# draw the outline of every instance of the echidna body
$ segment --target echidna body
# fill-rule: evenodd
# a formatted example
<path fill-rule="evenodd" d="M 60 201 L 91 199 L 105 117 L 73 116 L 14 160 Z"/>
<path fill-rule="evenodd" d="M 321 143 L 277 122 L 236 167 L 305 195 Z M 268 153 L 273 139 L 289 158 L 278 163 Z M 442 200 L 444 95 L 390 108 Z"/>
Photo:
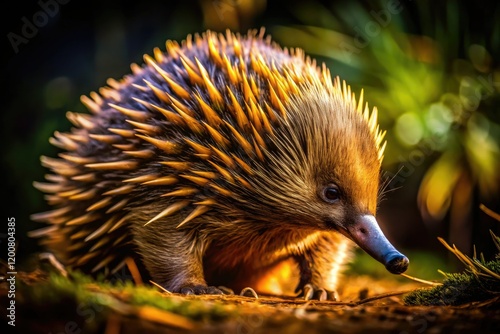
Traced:
<path fill-rule="evenodd" d="M 217 284 L 239 289 L 251 284 L 258 289 L 273 267 L 291 259 L 297 264 L 299 275 L 294 278 L 298 291 L 308 284 L 314 289 L 336 290 L 341 268 L 354 241 L 394 273 L 404 272 L 409 262 L 385 238 L 375 220 L 381 159 L 383 155 L 383 135 L 378 129 L 376 109 L 372 112 L 338 78 L 333 81 L 326 67 L 320 68 L 299 49 L 289 50 L 279 47 L 261 32 L 244 35 L 206 33 L 189 38 L 180 45 L 171 41 L 166 42 L 166 52 L 154 49 L 154 58 L 146 55 L 143 67 L 132 65 L 133 74 L 125 76 L 121 81 L 109 80 L 108 86 L 81 98 L 91 113 L 87 114 L 68 113 L 68 118 L 75 126 L 69 134 L 56 132 L 50 142 L 63 150 L 58 159 L 42 157 L 42 164 L 51 170 L 46 183 L 35 183 L 55 210 L 33 215 L 33 220 L 48 223 L 49 227 L 33 232 L 69 267 L 110 274 L 122 267 L 127 256 L 142 262 L 154 281 L 171 291 L 186 293 L 215 293 Z"/>

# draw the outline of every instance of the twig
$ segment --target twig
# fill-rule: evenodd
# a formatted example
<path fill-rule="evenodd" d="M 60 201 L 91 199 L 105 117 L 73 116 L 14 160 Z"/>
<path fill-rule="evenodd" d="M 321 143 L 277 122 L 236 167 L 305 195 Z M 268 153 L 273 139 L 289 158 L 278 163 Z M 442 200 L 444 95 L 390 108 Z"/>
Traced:
<path fill-rule="evenodd" d="M 413 290 L 407 290 L 403 291 L 386 293 L 377 295 L 372 297 L 366 298 L 356 302 L 352 302 L 347 304 L 349 306 L 357 306 L 370 302 L 377 300 L 386 298 L 405 294 L 415 290 L 411 289 Z"/>
<path fill-rule="evenodd" d="M 151 280 L 149 282 L 157 287 L 164 292 L 170 295 L 173 293 L 169 291 L 159 284 Z"/>
<path fill-rule="evenodd" d="M 126 263 L 126 264 L 131 274 L 136 285 L 142 285 L 143 283 L 143 281 L 139 271 L 135 262 L 131 257 L 128 257 L 125 259 Z"/>
<path fill-rule="evenodd" d="M 426 280 L 411 276 L 407 274 L 401 273 L 400 275 L 404 277 L 417 282 L 422 283 L 433 286 L 438 286 L 442 285 L 442 283 L 436 282 L 434 282 Z"/>
<path fill-rule="evenodd" d="M 307 307 L 306 305 L 310 306 L 320 304 L 324 305 L 341 306 L 347 306 L 354 307 L 371 302 L 377 300 L 391 297 L 405 294 L 415 290 L 412 289 L 410 290 L 400 291 L 396 292 L 392 292 L 381 294 L 353 302 L 345 302 L 325 300 L 326 301 L 311 300 L 307 301 L 303 299 L 269 299 L 264 297 L 259 299 L 259 303 L 271 305 L 276 304 L 305 304 L 301 307 Z"/>
<path fill-rule="evenodd" d="M 500 302 L 500 296 L 495 296 L 497 297 L 494 297 L 484 301 L 478 301 L 465 304 L 457 306 L 459 308 L 470 308 L 483 307 L 487 306 L 494 305 Z"/>
<path fill-rule="evenodd" d="M 498 221 L 500 221 L 500 214 L 499 214 L 488 208 L 483 204 L 480 204 L 479 208 L 488 215 L 493 218 L 497 220 Z"/>
<path fill-rule="evenodd" d="M 44 253 L 40 253 L 38 257 L 42 260 L 46 260 L 63 276 L 67 278 L 68 277 L 68 273 L 63 264 L 57 260 L 57 258 L 51 253 L 46 252 Z"/>

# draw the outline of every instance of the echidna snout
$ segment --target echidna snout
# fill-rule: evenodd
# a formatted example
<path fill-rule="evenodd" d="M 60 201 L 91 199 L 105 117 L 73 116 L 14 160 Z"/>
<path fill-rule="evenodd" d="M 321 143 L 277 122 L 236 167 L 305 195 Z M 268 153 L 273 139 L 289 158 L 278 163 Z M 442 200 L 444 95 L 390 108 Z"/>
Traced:
<path fill-rule="evenodd" d="M 399 252 L 387 239 L 381 230 L 374 216 L 370 215 L 363 215 L 350 224 L 348 225 L 345 234 L 375 259 L 383 264 L 390 273 L 397 274 L 403 273 L 407 268 L 409 264 L 408 258 Z"/>

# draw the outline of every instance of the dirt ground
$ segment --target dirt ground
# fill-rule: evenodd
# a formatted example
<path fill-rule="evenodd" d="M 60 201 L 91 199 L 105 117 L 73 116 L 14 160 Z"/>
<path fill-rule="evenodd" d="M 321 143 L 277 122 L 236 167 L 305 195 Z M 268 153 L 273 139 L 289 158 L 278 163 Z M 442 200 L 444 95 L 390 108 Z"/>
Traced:
<path fill-rule="evenodd" d="M 348 277 L 343 289 L 339 291 L 340 301 L 305 301 L 298 298 L 280 298 L 268 296 L 251 297 L 235 295 L 211 296 L 182 296 L 165 294 L 165 298 L 175 298 L 196 303 L 202 302 L 207 308 L 223 306 L 225 312 L 229 314 L 221 318 L 197 319 L 157 309 L 151 306 L 133 307 L 119 301 L 121 297 L 119 291 L 112 296 L 117 303 L 101 302 L 110 307 L 106 312 L 102 312 L 102 307 L 86 308 L 72 300 L 63 301 L 56 305 L 48 303 L 42 307 L 38 306 L 34 307 L 30 304 L 30 296 L 23 295 L 20 291 L 16 292 L 16 327 L 9 326 L 9 330 L 20 333 L 69 333 L 73 334 L 92 333 L 120 334 L 131 333 L 231 333 L 243 334 L 276 333 L 429 333 L 500 333 L 500 310 L 474 305 L 469 305 L 458 307 L 425 307 L 405 306 L 402 301 L 402 293 L 425 285 L 413 282 L 405 283 L 389 280 L 377 280 L 367 276 Z M 18 275 L 18 280 L 23 280 L 35 288 L 44 275 L 32 274 Z M 4 281 L 0 286 L 0 297 L 3 305 L 8 305 L 8 285 Z M 1 312 L 6 319 L 6 307 L 2 307 Z M 102 296 L 103 300 L 111 296 Z"/>

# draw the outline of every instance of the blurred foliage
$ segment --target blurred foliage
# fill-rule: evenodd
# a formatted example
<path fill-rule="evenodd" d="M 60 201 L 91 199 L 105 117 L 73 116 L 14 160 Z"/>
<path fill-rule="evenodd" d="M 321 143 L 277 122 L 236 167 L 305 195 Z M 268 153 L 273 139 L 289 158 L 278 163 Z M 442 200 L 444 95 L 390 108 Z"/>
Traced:
<path fill-rule="evenodd" d="M 323 56 L 331 69 L 345 78 L 358 90 L 364 87 L 366 99 L 382 110 L 379 114 L 382 129 L 388 129 L 388 144 L 383 168 L 387 170 L 398 164 L 400 174 L 388 173 L 393 176 L 389 189 L 412 175 L 415 169 L 421 165 L 426 169 L 419 188 L 418 203 L 424 218 L 438 222 L 449 215 L 454 238 L 470 241 L 473 204 L 480 200 L 498 200 L 500 177 L 500 66 L 498 61 L 500 53 L 500 6 L 489 4 L 488 12 L 492 14 L 483 20 L 481 28 L 472 32 L 468 8 L 455 1 L 444 1 L 438 8 L 433 1 L 421 1 L 411 4 L 407 1 L 376 1 L 363 4 L 352 2 L 340 6 L 335 3 L 325 4 L 314 2 L 295 7 L 292 11 L 303 24 L 277 27 L 273 34 L 286 44 L 303 47 L 309 54 Z"/>
<path fill-rule="evenodd" d="M 217 31 L 222 31 L 226 29 L 239 30 L 243 27 L 247 26 L 254 20 L 255 16 L 263 12 L 266 7 L 267 1 L 265 0 L 199 0 L 202 9 L 205 27 Z"/>

